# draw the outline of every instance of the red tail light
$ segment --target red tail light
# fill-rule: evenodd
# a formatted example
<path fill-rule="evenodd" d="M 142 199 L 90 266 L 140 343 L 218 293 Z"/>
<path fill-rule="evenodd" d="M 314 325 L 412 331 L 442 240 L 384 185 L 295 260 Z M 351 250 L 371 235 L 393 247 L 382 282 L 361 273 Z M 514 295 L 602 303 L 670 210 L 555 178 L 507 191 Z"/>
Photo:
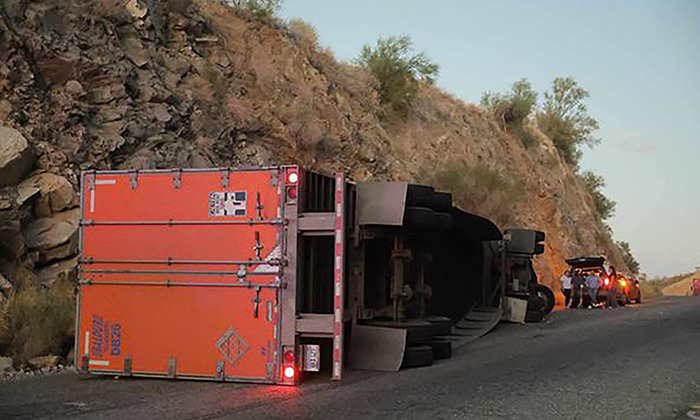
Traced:
<path fill-rule="evenodd" d="M 293 201 L 297 199 L 297 187 L 295 186 L 291 186 L 287 187 L 287 197 L 289 201 Z"/>
<path fill-rule="evenodd" d="M 286 168 L 285 175 L 285 187 L 286 199 L 287 203 L 294 204 L 298 197 L 298 186 L 300 179 L 300 175 L 298 170 L 296 167 Z"/>
<path fill-rule="evenodd" d="M 287 183 L 292 185 L 296 185 L 298 183 L 299 179 L 299 175 L 297 171 L 295 170 L 290 170 L 287 174 Z"/>
<path fill-rule="evenodd" d="M 281 371 L 282 375 L 282 383 L 286 385 L 297 385 L 297 374 L 296 357 L 295 352 L 293 346 L 286 346 L 283 348 L 282 359 L 282 367 Z"/>

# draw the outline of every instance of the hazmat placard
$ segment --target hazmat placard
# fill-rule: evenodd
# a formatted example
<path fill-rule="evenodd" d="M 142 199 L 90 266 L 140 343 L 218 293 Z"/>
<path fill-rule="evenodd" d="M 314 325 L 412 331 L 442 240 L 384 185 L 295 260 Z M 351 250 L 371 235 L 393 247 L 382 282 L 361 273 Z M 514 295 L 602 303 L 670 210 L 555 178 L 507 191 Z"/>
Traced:
<path fill-rule="evenodd" d="M 229 216 L 242 217 L 246 217 L 247 201 L 247 191 L 236 191 L 232 192 L 209 192 L 209 217 L 225 217 Z"/>

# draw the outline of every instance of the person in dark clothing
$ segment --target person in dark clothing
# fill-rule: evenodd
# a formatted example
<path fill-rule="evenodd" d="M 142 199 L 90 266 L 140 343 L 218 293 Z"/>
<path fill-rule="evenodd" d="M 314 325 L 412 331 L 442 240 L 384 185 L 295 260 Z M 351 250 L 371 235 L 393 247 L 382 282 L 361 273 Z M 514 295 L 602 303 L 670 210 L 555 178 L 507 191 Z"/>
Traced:
<path fill-rule="evenodd" d="M 572 295 L 571 308 L 578 308 L 582 302 L 583 295 L 583 291 L 584 279 L 580 270 L 576 270 L 573 277 L 572 282 Z"/>
<path fill-rule="evenodd" d="M 608 292 L 606 300 L 605 307 L 609 308 L 613 308 L 618 307 L 617 295 L 618 293 L 618 276 L 614 267 L 610 265 L 610 270 L 608 274 L 609 281 L 609 285 Z"/>

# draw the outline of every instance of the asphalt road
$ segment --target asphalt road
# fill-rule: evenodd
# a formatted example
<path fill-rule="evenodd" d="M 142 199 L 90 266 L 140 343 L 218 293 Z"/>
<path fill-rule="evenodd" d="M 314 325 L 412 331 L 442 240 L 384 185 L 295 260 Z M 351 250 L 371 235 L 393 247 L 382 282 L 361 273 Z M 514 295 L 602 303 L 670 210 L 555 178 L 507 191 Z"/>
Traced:
<path fill-rule="evenodd" d="M 502 324 L 487 336 L 462 349 L 450 359 L 425 368 L 389 373 L 352 372 L 340 385 L 323 380 L 313 380 L 295 388 L 164 380 L 96 378 L 80 379 L 72 372 L 0 383 L 0 419 L 70 418 L 75 419 L 220 419 L 309 418 L 328 419 L 345 418 L 394 419 L 667 419 L 691 418 L 686 415 L 691 404 L 700 402 L 700 298 L 662 298 L 664 299 L 618 309 L 572 310 L 557 312 L 546 323 L 526 325 Z"/>

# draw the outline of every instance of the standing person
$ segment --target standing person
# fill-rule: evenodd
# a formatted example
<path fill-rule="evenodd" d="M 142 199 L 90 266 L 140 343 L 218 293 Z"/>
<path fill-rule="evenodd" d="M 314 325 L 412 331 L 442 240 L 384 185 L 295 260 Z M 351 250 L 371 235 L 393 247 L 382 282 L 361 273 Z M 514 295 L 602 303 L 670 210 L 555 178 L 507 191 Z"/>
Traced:
<path fill-rule="evenodd" d="M 582 274 L 580 270 L 575 270 L 572 280 L 572 293 L 571 308 L 578 308 L 582 301 L 582 289 L 584 281 Z"/>
<path fill-rule="evenodd" d="M 609 281 L 609 285 L 607 297 L 605 306 L 609 308 L 613 308 L 618 306 L 617 298 L 618 290 L 618 277 L 614 266 L 610 266 L 610 271 L 608 274 Z"/>
<path fill-rule="evenodd" d="M 589 297 L 589 301 L 588 308 L 597 306 L 597 293 L 600 286 L 600 278 L 598 273 L 590 272 L 586 277 L 585 283 L 588 291 Z"/>
<path fill-rule="evenodd" d="M 565 307 L 568 307 L 571 300 L 572 284 L 571 270 L 566 270 L 560 279 L 562 286 L 562 292 L 565 298 Z"/>

